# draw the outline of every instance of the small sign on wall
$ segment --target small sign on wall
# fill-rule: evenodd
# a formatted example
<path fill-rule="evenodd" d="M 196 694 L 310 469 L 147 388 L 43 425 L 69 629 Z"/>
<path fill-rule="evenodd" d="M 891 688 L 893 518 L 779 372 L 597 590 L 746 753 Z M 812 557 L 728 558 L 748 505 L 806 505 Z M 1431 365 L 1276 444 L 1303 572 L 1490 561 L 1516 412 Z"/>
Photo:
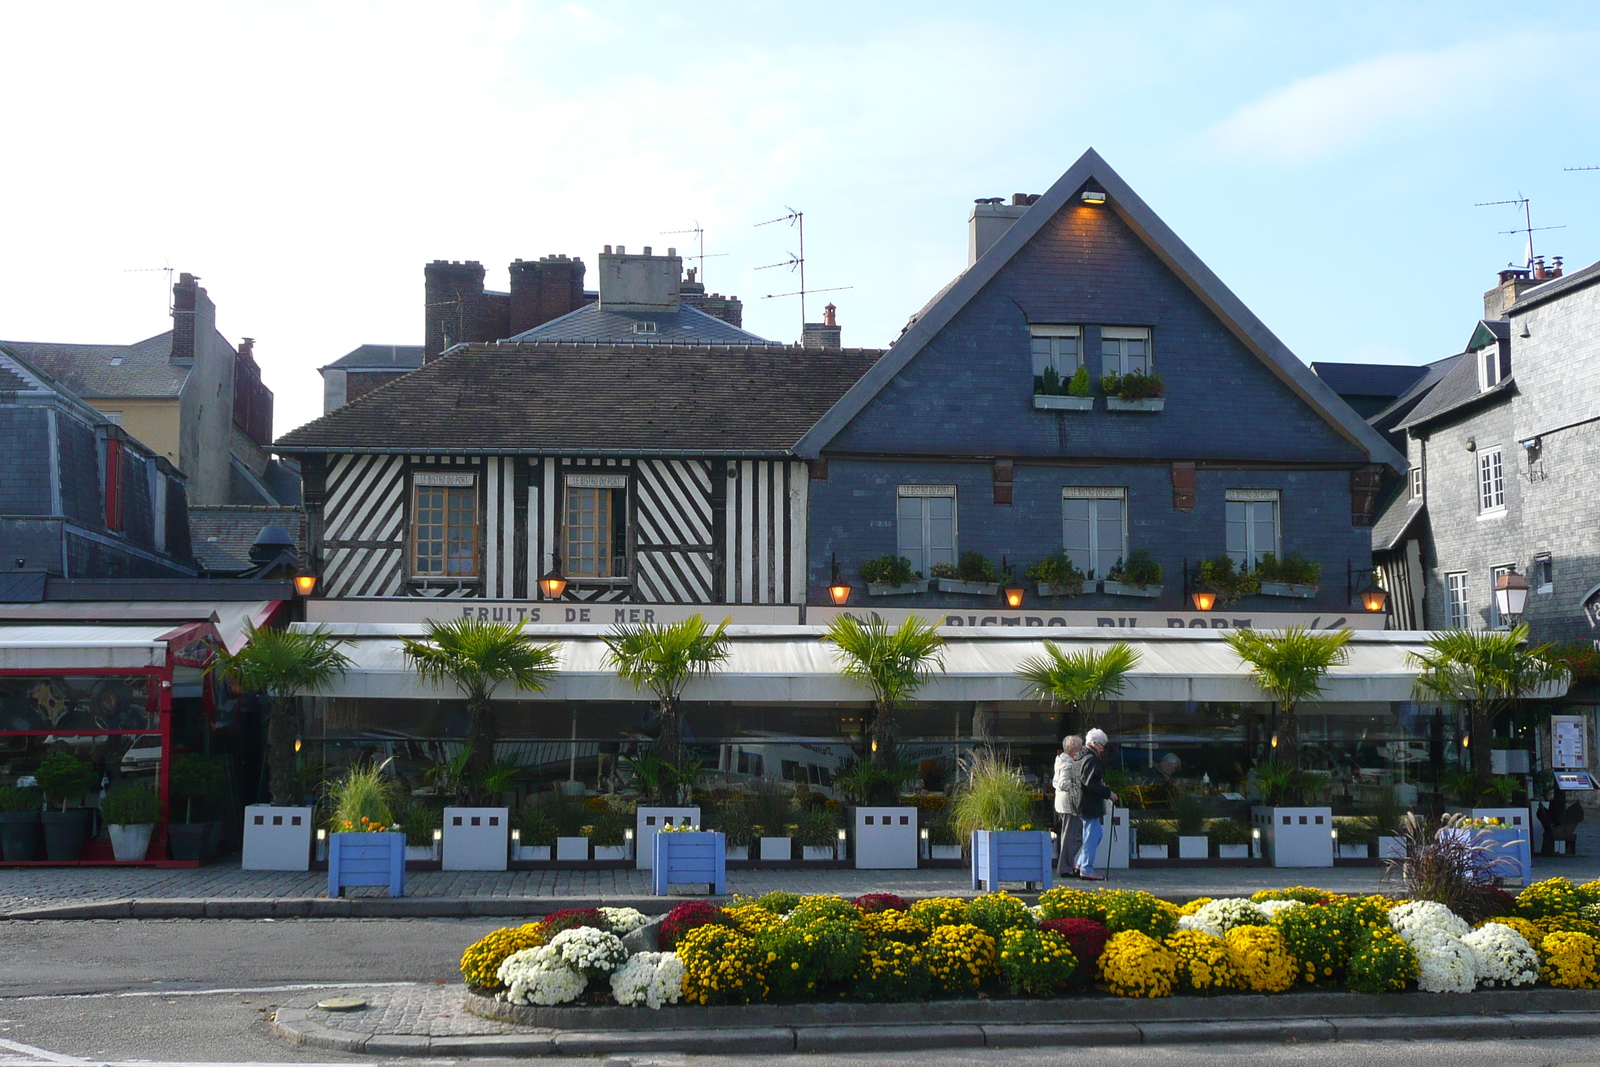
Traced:
<path fill-rule="evenodd" d="M 1588 720 L 1586 716 L 1566 715 L 1551 715 L 1552 768 L 1556 770 L 1581 770 L 1588 768 Z"/>

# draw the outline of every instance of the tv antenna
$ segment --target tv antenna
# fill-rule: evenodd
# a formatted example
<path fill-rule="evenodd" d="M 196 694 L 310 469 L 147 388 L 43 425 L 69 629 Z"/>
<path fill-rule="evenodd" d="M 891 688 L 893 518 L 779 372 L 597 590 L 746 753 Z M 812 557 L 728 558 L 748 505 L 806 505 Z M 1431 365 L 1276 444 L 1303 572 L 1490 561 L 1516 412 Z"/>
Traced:
<path fill-rule="evenodd" d="M 705 254 L 704 249 L 704 231 L 696 219 L 694 228 L 675 231 L 660 231 L 661 235 L 693 234 L 697 237 L 698 254 L 683 258 L 692 259 L 698 261 L 698 279 L 703 285 L 705 278 L 704 259 L 709 258 L 727 257 L 728 253 Z"/>
<path fill-rule="evenodd" d="M 799 247 L 799 254 L 790 253 L 787 260 L 754 268 L 760 270 L 785 267 L 792 273 L 798 272 L 800 286 L 797 290 L 785 293 L 764 295 L 763 299 L 773 299 L 799 295 L 800 299 L 802 334 L 806 323 L 805 300 L 807 294 L 850 289 L 854 286 L 808 289 L 805 280 L 805 264 L 803 212 L 786 205 L 787 214 L 755 225 L 757 228 L 781 222 L 785 222 L 797 228 Z"/>
<path fill-rule="evenodd" d="M 1534 265 L 1534 253 L 1532 233 L 1540 231 L 1566 228 L 1565 224 L 1550 226 L 1533 227 L 1531 223 L 1531 205 L 1530 198 L 1519 196 L 1518 198 L 1499 201 L 1477 203 L 1473 206 L 1489 206 L 1512 205 L 1520 206 L 1524 212 L 1525 226 L 1508 231 L 1498 231 L 1501 235 L 1526 234 L 1525 268 L 1531 269 Z"/>
<path fill-rule="evenodd" d="M 164 257 L 165 266 L 161 268 L 139 268 L 125 269 L 123 273 L 144 273 L 165 272 L 167 276 L 167 282 L 168 310 L 170 315 L 172 308 L 172 294 L 174 269 L 170 266 L 170 262 Z"/>
<path fill-rule="evenodd" d="M 1566 167 L 1562 169 L 1566 172 L 1600 171 L 1600 166 L 1581 166 L 1577 167 Z"/>

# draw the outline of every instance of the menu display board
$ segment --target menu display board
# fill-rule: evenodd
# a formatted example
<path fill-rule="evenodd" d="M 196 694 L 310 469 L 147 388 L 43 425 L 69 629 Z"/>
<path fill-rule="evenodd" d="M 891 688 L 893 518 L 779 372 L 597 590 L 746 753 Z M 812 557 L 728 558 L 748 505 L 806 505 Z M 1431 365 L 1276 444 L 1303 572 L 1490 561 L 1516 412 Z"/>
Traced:
<path fill-rule="evenodd" d="M 1551 719 L 1552 753 L 1552 768 L 1556 770 L 1575 770 L 1588 768 L 1587 716 L 1575 716 L 1553 715 Z"/>

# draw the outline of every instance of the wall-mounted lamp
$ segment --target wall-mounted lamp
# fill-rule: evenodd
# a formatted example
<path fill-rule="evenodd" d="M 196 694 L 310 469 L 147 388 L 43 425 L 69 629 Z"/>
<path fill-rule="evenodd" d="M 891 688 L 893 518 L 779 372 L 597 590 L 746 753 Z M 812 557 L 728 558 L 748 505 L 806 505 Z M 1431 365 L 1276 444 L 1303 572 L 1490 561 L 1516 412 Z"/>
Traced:
<path fill-rule="evenodd" d="M 1020 587 L 1009 587 L 1005 589 L 1005 594 L 1007 605 L 1011 609 L 1021 608 L 1025 592 L 1024 588 Z"/>
<path fill-rule="evenodd" d="M 310 597 L 315 589 L 318 580 L 316 574 L 306 573 L 296 575 L 293 579 L 294 586 L 297 594 L 303 597 Z"/>
<path fill-rule="evenodd" d="M 512 829 L 510 836 L 511 843 L 514 848 L 520 847 L 521 843 L 521 833 L 520 829 Z"/>
<path fill-rule="evenodd" d="M 1194 609 L 1201 612 L 1210 612 L 1216 604 L 1217 596 L 1215 592 L 1207 590 L 1196 590 L 1190 594 Z"/>
<path fill-rule="evenodd" d="M 1103 205 L 1107 199 L 1105 191 L 1098 189 L 1090 188 L 1084 190 L 1081 195 L 1081 199 L 1084 204 L 1096 206 Z"/>
<path fill-rule="evenodd" d="M 1525 578 L 1516 572 L 1513 565 L 1508 571 L 1497 577 L 1494 592 L 1495 602 L 1499 615 L 1513 624 L 1524 613 L 1529 592 L 1529 584 Z"/>
<path fill-rule="evenodd" d="M 538 580 L 538 584 L 546 599 L 559 600 L 563 595 L 568 583 L 557 569 L 553 568 Z"/>
<path fill-rule="evenodd" d="M 831 576 L 829 590 L 830 598 L 835 606 L 845 606 L 848 602 L 851 592 L 850 585 L 842 580 L 836 554 L 832 557 Z"/>
<path fill-rule="evenodd" d="M 1376 613 L 1384 611 L 1387 603 L 1387 592 L 1376 583 L 1376 568 L 1368 568 L 1354 569 L 1347 559 L 1347 602 L 1358 596 L 1365 611 Z M 1365 585 L 1357 592 L 1355 588 L 1356 578 L 1363 573 L 1369 576 Z"/>
<path fill-rule="evenodd" d="M 1275 750 L 1278 747 L 1279 741 L 1278 735 L 1273 734 L 1270 741 L 1271 748 Z"/>
<path fill-rule="evenodd" d="M 297 737 L 294 742 L 294 750 L 296 753 L 300 753 L 302 749 L 302 739 Z"/>

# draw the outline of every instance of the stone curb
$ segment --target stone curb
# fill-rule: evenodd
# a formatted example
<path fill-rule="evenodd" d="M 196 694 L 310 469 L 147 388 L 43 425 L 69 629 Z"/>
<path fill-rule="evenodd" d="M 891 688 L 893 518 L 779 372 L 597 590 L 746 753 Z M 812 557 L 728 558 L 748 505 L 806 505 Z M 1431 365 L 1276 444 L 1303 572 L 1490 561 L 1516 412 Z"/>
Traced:
<path fill-rule="evenodd" d="M 453 898 L 449 897 L 268 898 L 134 899 L 17 909 L 0 915 L 0 921 L 104 920 L 109 919 L 224 919 L 241 920 L 309 918 L 378 918 L 527 919 L 561 909 L 599 906 L 635 908 L 646 914 L 663 914 L 685 898 L 653 897 L 578 897 Z"/>
<path fill-rule="evenodd" d="M 307 1018 L 307 1008 L 280 1008 L 271 1023 L 271 1033 L 295 1046 L 392 1056 L 523 1057 L 553 1055 L 586 1056 L 648 1052 L 737 1055 L 874 1052 L 966 1048 L 998 1049 L 1140 1045 L 1283 1043 L 1424 1039 L 1544 1038 L 1593 1035 L 1600 1030 L 1600 1012 L 1540 1013 L 1423 1017 L 1299 1018 L 1227 1021 L 1205 1020 L 1129 1022 L 1106 1024 L 916 1024 L 731 1027 L 637 1031 L 557 1031 L 549 1033 L 438 1037 L 419 1035 L 369 1035 L 329 1028 Z"/>

